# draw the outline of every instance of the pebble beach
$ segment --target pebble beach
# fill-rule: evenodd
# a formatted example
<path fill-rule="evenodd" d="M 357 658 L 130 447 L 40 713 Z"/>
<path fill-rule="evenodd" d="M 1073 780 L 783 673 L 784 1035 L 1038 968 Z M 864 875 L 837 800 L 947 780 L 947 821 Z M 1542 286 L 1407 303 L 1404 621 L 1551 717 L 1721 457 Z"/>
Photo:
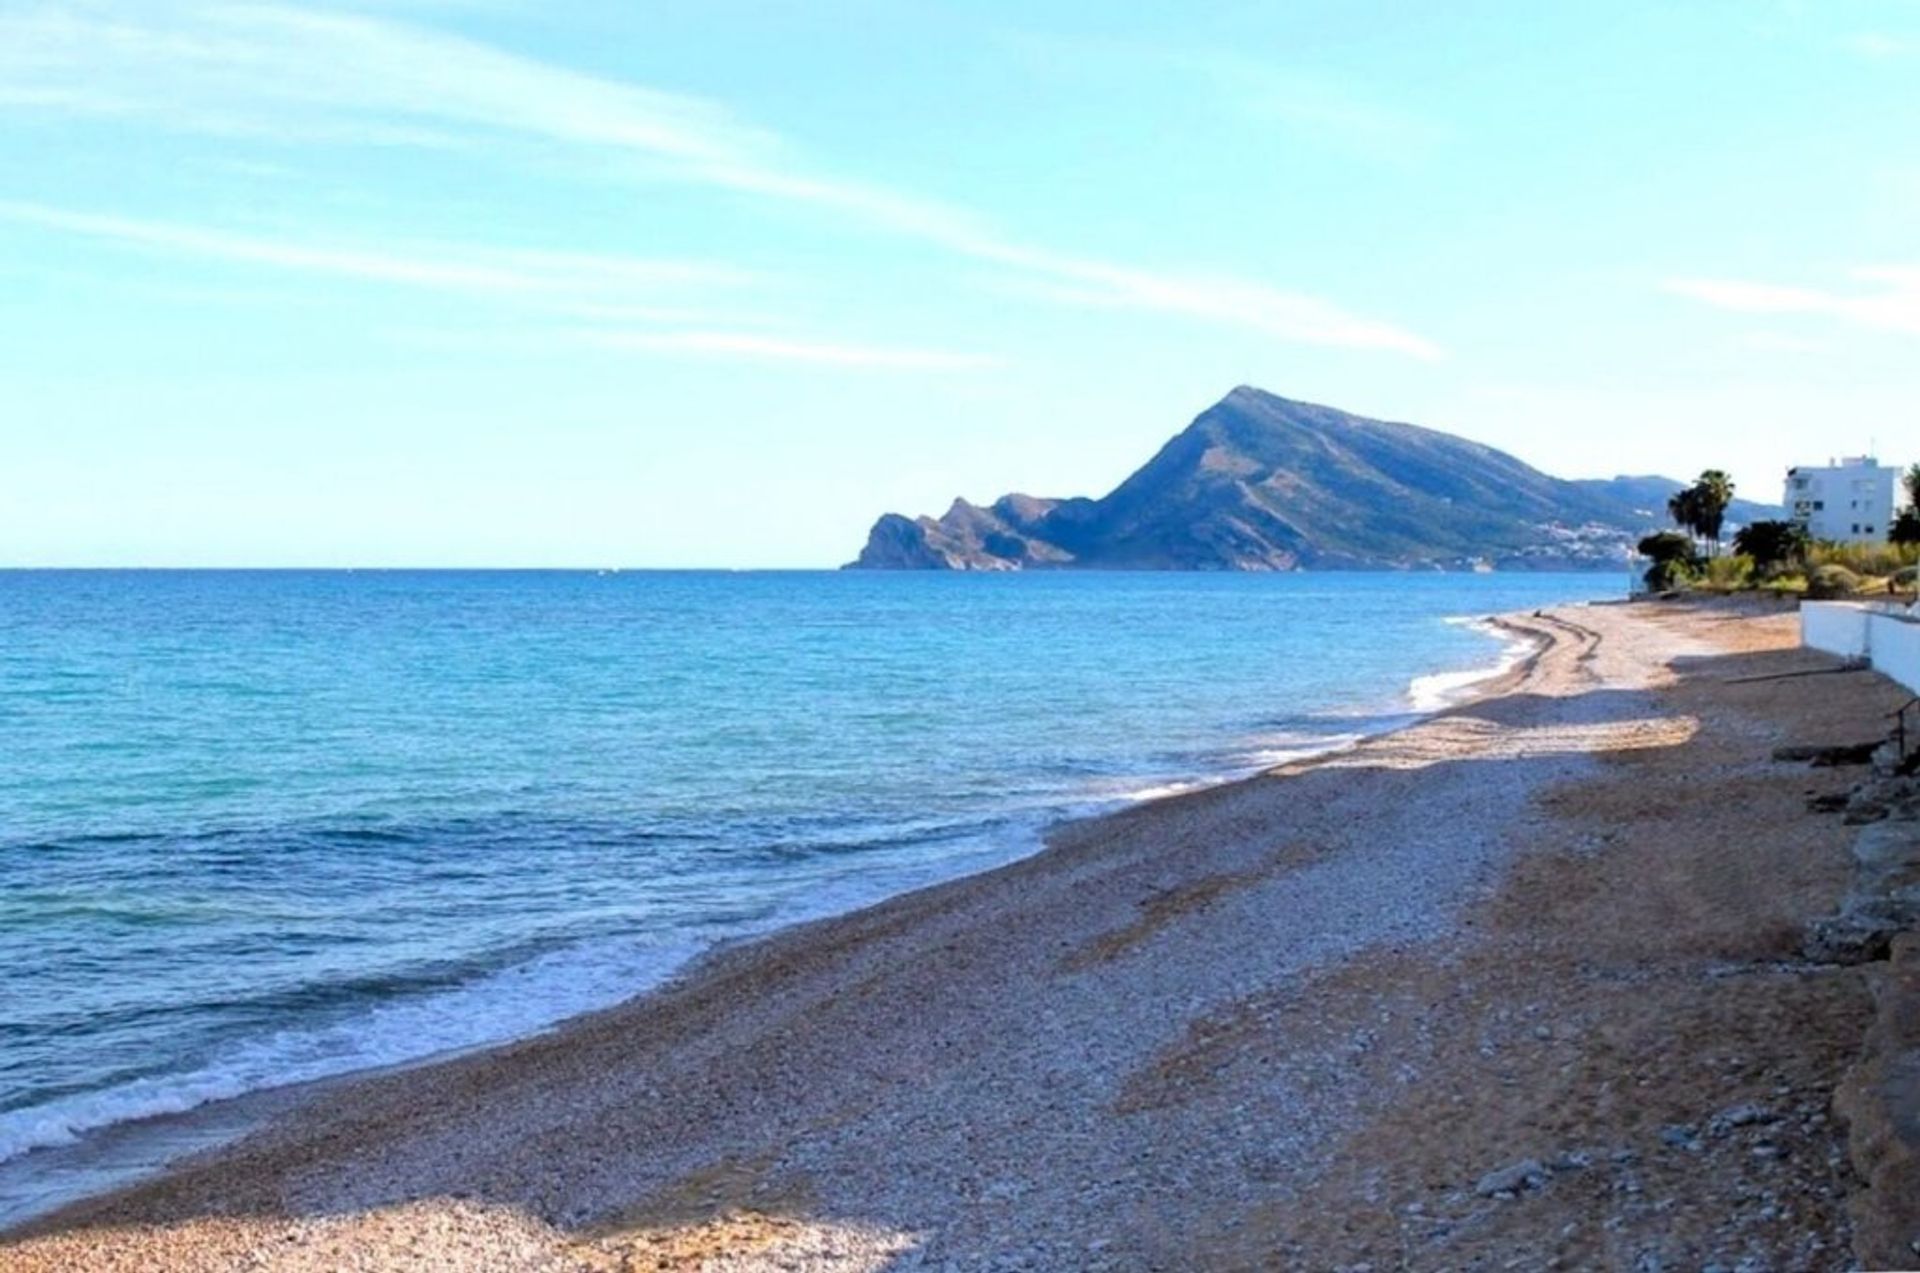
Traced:
<path fill-rule="evenodd" d="M 1846 789 L 1847 775 L 1771 760 L 1778 745 L 1850 743 L 1898 702 L 1898 690 L 1871 675 L 1752 680 L 1820 663 L 1798 647 L 1792 613 L 1706 606 L 1590 605 L 1501 619 L 1533 651 L 1469 701 L 1336 754 L 1057 828 L 1037 856 L 713 953 L 663 989 L 524 1042 L 290 1094 L 240 1140 L 179 1160 L 156 1180 L 70 1205 L 0 1236 L 0 1269 L 1154 1269 L 1562 1267 L 1849 1268 L 1844 1134 L 1828 1107 L 1871 1011 L 1863 973 L 1798 958 L 1800 934 L 1846 887 L 1846 833 L 1806 800 Z"/>

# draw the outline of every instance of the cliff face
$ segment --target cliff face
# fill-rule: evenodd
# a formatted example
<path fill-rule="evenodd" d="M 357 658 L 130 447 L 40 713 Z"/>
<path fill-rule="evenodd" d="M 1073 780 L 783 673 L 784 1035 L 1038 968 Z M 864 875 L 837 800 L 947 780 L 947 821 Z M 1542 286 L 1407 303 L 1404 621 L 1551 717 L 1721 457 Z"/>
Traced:
<path fill-rule="evenodd" d="M 943 517 L 910 519 L 898 514 L 885 514 L 876 523 L 854 567 L 880 569 L 1007 570 L 1072 564 L 1071 555 L 1035 533 L 1060 502 L 1015 495 L 998 500 L 991 508 L 983 508 L 957 498 Z"/>
<path fill-rule="evenodd" d="M 1205 570 L 1561 568 L 1623 564 L 1637 535 L 1664 518 L 1664 493 L 1650 515 L 1633 506 L 1665 479 L 1570 482 L 1550 477 L 1503 452 L 1434 430 L 1358 417 L 1329 407 L 1291 401 L 1243 385 L 1204 413 L 1115 490 L 1101 499 L 1050 500 L 1012 494 L 985 508 L 959 500 L 940 518 L 883 516 L 873 529 L 855 568 L 993 570 L 1048 568 Z"/>

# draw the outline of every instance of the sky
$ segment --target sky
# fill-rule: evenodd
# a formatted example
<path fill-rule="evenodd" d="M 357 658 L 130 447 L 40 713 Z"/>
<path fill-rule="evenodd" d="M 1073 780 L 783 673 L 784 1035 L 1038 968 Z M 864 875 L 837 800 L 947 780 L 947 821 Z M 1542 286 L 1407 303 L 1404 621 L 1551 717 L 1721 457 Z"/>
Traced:
<path fill-rule="evenodd" d="M 1503 2 L 1104 3 L 865 0 L 0 0 L 0 565 L 820 567 L 851 559 L 881 511 L 940 512 L 957 496 L 1103 494 L 1236 384 L 1471 436 L 1562 477 L 1729 469 L 1743 495 L 1776 500 L 1785 466 L 1874 448 L 1890 463 L 1920 459 L 1920 0 Z"/>

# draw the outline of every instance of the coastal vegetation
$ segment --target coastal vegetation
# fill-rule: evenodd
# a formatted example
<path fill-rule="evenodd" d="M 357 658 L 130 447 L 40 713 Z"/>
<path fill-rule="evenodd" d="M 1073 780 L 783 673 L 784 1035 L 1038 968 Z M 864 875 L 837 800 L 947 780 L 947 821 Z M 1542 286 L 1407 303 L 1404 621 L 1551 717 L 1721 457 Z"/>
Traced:
<path fill-rule="evenodd" d="M 1726 513 L 1734 494 L 1734 484 L 1726 473 L 1720 470 L 1705 470 L 1694 483 L 1674 493 L 1667 502 L 1669 512 L 1676 524 L 1684 528 L 1705 547 L 1707 558 L 1717 557 Z"/>
<path fill-rule="evenodd" d="M 1672 494 L 1667 511 L 1679 528 L 1646 535 L 1637 544 L 1638 553 L 1649 562 L 1642 575 L 1649 590 L 1661 593 L 1688 591 L 1722 594 L 1749 591 L 1804 595 L 1814 599 L 1914 594 L 1920 569 L 1920 463 L 1902 474 L 1907 504 L 1893 524 L 1886 544 L 1813 540 L 1799 523 L 1780 519 L 1759 519 L 1740 527 L 1733 536 L 1730 553 L 1720 553 L 1721 534 L 1735 487 L 1722 470 L 1706 470 L 1694 484 Z"/>
<path fill-rule="evenodd" d="M 1889 530 L 1889 539 L 1892 543 L 1906 545 L 1920 544 L 1920 462 L 1908 467 L 1901 480 L 1907 499 L 1907 506 L 1900 510 Z"/>

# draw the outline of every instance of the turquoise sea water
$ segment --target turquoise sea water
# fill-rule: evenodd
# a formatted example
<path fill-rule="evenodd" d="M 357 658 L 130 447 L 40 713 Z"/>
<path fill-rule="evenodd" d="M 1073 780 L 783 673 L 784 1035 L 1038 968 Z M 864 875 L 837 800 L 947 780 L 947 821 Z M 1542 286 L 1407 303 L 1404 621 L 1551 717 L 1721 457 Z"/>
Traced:
<path fill-rule="evenodd" d="M 1077 575 L 0 572 L 0 1162 L 72 1141 L 91 1129 L 262 1088 L 519 1036 L 643 990 L 713 943 L 847 908 L 1030 852 L 1047 821 L 1325 748 L 1405 720 L 1502 656 L 1501 644 L 1463 618 L 1622 592 L 1614 575 Z"/>

